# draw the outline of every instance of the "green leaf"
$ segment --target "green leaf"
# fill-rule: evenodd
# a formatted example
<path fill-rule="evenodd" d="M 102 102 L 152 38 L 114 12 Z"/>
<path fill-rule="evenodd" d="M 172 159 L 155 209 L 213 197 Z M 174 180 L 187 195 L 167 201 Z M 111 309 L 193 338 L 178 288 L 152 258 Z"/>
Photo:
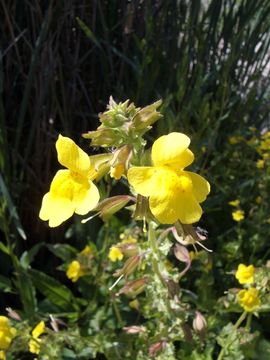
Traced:
<path fill-rule="evenodd" d="M 42 272 L 36 270 L 30 269 L 29 273 L 31 276 L 33 282 L 37 289 L 45 296 L 55 305 L 59 307 L 60 309 L 68 311 L 72 309 L 78 310 L 78 306 L 75 298 L 70 290 L 65 286 L 58 281 Z"/>
<path fill-rule="evenodd" d="M 28 268 L 30 264 L 33 260 L 35 256 L 38 252 L 40 248 L 45 244 L 43 243 L 39 243 L 35 245 L 28 251 L 25 251 L 22 255 L 20 259 L 20 263 L 21 265 L 24 269 L 28 269 Z"/>
<path fill-rule="evenodd" d="M 2 275 L 0 275 L 0 289 L 4 291 L 5 292 L 11 292 L 12 290 L 11 281 L 6 277 Z"/>
<path fill-rule="evenodd" d="M 19 234 L 22 238 L 24 240 L 26 240 L 26 235 L 23 228 L 21 223 L 16 209 L 13 203 L 10 195 L 8 190 L 6 186 L 3 178 L 1 174 L 0 175 L 0 194 L 2 194 L 4 199 L 6 200 L 10 215 L 11 218 L 14 222 L 15 227 Z"/>
<path fill-rule="evenodd" d="M 90 28 L 78 17 L 76 17 L 76 21 L 77 21 L 80 27 L 88 38 L 99 48 L 101 48 L 101 46 L 99 42 L 94 34 Z"/>
<path fill-rule="evenodd" d="M 75 258 L 77 254 L 77 249 L 67 244 L 56 244 L 54 245 L 47 245 L 47 247 L 53 254 L 61 259 L 66 262 L 68 262 Z"/>
<path fill-rule="evenodd" d="M 19 292 L 20 298 L 25 312 L 29 317 L 33 317 L 37 309 L 36 291 L 30 276 L 29 277 L 29 272 L 20 266 L 16 269 L 17 271 L 17 278 L 15 281 L 16 286 Z"/>

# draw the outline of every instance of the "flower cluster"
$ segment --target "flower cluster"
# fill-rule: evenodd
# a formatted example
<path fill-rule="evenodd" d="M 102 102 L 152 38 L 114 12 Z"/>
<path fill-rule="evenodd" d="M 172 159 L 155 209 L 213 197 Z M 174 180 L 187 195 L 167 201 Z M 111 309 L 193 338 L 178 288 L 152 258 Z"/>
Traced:
<path fill-rule="evenodd" d="M 245 289 L 240 290 L 237 295 L 237 300 L 239 304 L 244 310 L 248 312 L 252 312 L 256 311 L 259 307 L 261 303 L 259 296 L 259 292 L 253 284 L 254 282 L 254 273 L 255 269 L 253 265 L 251 265 L 247 266 L 243 264 L 239 264 L 238 268 L 235 274 L 236 279 L 240 282 L 239 283 L 247 286 L 247 288 Z"/>
<path fill-rule="evenodd" d="M 0 316 L 0 359 L 6 360 L 5 352 L 9 347 L 13 339 L 16 335 L 17 334 L 17 330 L 13 327 L 12 327 L 8 318 L 4 316 Z"/>
<path fill-rule="evenodd" d="M 245 213 L 244 212 L 240 207 L 240 201 L 241 200 L 237 199 L 229 202 L 229 206 L 230 205 L 236 209 L 232 211 L 232 217 L 234 221 L 238 222 L 242 221 L 245 217 Z"/>
<path fill-rule="evenodd" d="M 35 327 L 32 331 L 31 336 L 31 338 L 29 342 L 29 351 L 34 354 L 39 354 L 42 341 L 42 340 L 40 337 L 41 335 L 45 333 L 45 325 L 44 321 L 40 321 Z"/>

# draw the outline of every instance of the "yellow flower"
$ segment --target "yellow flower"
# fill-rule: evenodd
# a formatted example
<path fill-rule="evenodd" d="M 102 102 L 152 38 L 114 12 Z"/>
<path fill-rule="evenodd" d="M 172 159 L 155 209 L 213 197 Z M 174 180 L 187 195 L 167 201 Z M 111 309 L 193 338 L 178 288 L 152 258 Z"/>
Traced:
<path fill-rule="evenodd" d="M 125 171 L 125 167 L 123 163 L 120 163 L 115 166 L 111 166 L 110 171 L 110 176 L 115 179 L 118 180 L 121 178 Z"/>
<path fill-rule="evenodd" d="M 85 275 L 86 275 L 86 271 L 82 268 L 80 262 L 76 260 L 75 260 L 70 263 L 66 272 L 67 277 L 73 282 L 79 281 L 78 280 L 79 278 Z"/>
<path fill-rule="evenodd" d="M 130 234 L 128 237 L 123 239 L 121 242 L 123 244 L 132 244 L 137 243 L 137 239 L 136 238 L 131 236 Z"/>
<path fill-rule="evenodd" d="M 8 318 L 4 316 L 0 316 L 0 349 L 3 350 L 7 349 L 10 345 L 11 342 L 16 335 L 17 332 L 15 328 L 13 327 L 11 327 L 10 322 Z"/>
<path fill-rule="evenodd" d="M 92 248 L 88 245 L 78 254 L 84 256 L 88 256 L 88 255 L 92 254 L 93 251 Z"/>
<path fill-rule="evenodd" d="M 258 161 L 257 159 L 256 166 L 259 170 L 260 169 L 264 168 L 264 160 L 263 159 L 259 159 Z"/>
<path fill-rule="evenodd" d="M 240 204 L 240 200 L 236 199 L 237 200 L 230 201 L 228 204 L 234 207 L 238 207 Z"/>
<path fill-rule="evenodd" d="M 254 311 L 255 309 L 259 307 L 261 303 L 258 295 L 258 291 L 256 288 L 252 287 L 246 290 L 244 289 L 239 291 L 237 295 L 237 300 L 241 307 L 243 307 L 245 311 L 250 312 Z"/>
<path fill-rule="evenodd" d="M 231 136 L 229 139 L 229 143 L 233 145 L 239 143 L 242 139 L 242 137 L 240 136 Z"/>
<path fill-rule="evenodd" d="M 45 325 L 44 321 L 40 321 L 33 330 L 32 333 L 32 337 L 29 342 L 28 344 L 29 346 L 29 351 L 34 354 L 39 354 L 40 350 L 41 339 L 39 338 L 45 331 Z"/>
<path fill-rule="evenodd" d="M 0 353 L 0 360 L 6 360 L 6 356 L 4 351 L 1 350 Z"/>
<path fill-rule="evenodd" d="M 257 196 L 255 200 L 257 204 L 261 204 L 262 202 L 262 197 L 261 196 Z"/>
<path fill-rule="evenodd" d="M 251 265 L 247 266 L 243 264 L 239 264 L 238 267 L 238 268 L 235 274 L 236 279 L 238 280 L 240 284 L 252 284 L 254 281 L 254 271 L 255 269 L 253 265 Z"/>
<path fill-rule="evenodd" d="M 122 260 L 123 258 L 123 254 L 119 248 L 115 246 L 112 246 L 110 249 L 109 254 L 108 256 L 111 261 L 114 262 L 119 261 L 117 260 Z"/>
<path fill-rule="evenodd" d="M 269 139 L 265 139 L 263 142 L 262 140 L 259 146 L 259 150 L 263 151 L 264 150 L 270 150 L 270 139 L 268 138 Z"/>
<path fill-rule="evenodd" d="M 232 217 L 234 221 L 239 222 L 243 220 L 245 216 L 244 215 L 244 211 L 242 210 L 237 210 L 232 212 Z"/>
<path fill-rule="evenodd" d="M 59 135 L 56 145 L 59 163 L 67 168 L 58 171 L 51 182 L 50 191 L 43 197 L 41 209 L 39 215 L 40 218 L 45 221 L 49 220 L 49 226 L 54 227 L 58 226 L 69 218 L 75 213 L 81 215 L 85 215 L 96 206 L 99 200 L 99 193 L 97 188 L 91 180 L 95 177 L 96 173 L 90 162 L 89 156 L 70 139 Z"/>
<path fill-rule="evenodd" d="M 149 198 L 149 205 L 153 214 L 160 223 L 169 224 L 175 223 L 178 220 L 185 224 L 190 224 L 199 221 L 202 214 L 202 210 L 199 203 L 203 202 L 210 191 L 210 185 L 204 178 L 197 174 L 182 170 L 194 161 L 194 155 L 188 148 L 190 140 L 187 136 L 181 133 L 174 132 L 159 138 L 154 142 L 151 155 L 153 164 L 153 167 L 133 167 L 128 170 L 128 180 L 137 193 Z"/>

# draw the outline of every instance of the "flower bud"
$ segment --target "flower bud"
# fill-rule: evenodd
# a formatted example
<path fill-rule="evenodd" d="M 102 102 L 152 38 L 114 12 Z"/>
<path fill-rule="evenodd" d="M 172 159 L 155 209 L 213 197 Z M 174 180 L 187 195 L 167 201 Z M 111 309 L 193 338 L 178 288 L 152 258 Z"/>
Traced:
<path fill-rule="evenodd" d="M 135 334 L 142 333 L 146 332 L 146 331 L 145 327 L 141 326 L 134 326 L 136 325 L 132 326 L 124 327 L 123 330 L 128 334 Z"/>
<path fill-rule="evenodd" d="M 118 195 L 103 200 L 98 204 L 95 210 L 98 211 L 102 219 L 105 220 L 120 210 L 127 205 L 127 203 L 131 200 L 133 200 L 133 197 L 126 195 Z"/>
<path fill-rule="evenodd" d="M 122 244 L 118 244 L 117 246 L 126 257 L 132 257 L 138 254 L 139 252 L 139 248 L 137 244 L 135 243 L 124 243 Z"/>
<path fill-rule="evenodd" d="M 195 317 L 193 321 L 193 328 L 198 335 L 199 335 L 201 339 L 203 339 L 206 331 L 207 325 L 206 319 L 204 317 L 199 311 L 196 311 L 196 313 Z"/>
<path fill-rule="evenodd" d="M 163 340 L 161 341 L 160 341 L 151 345 L 149 349 L 149 356 L 151 357 L 155 357 L 157 353 L 161 351 L 166 347 L 167 343 L 167 342 Z"/>
<path fill-rule="evenodd" d="M 123 288 L 122 287 L 118 293 L 118 295 L 123 294 L 127 295 L 129 297 L 133 298 L 137 296 L 139 294 L 144 291 L 145 288 L 148 281 L 148 278 L 146 277 L 143 278 L 134 280 L 129 282 L 125 284 Z"/>
<path fill-rule="evenodd" d="M 158 112 L 155 110 L 161 105 L 162 101 L 163 100 L 159 100 L 154 103 L 143 108 L 137 112 L 132 121 L 136 130 L 141 130 L 149 127 L 150 126 L 160 118 L 163 116 Z"/>
<path fill-rule="evenodd" d="M 114 276 L 118 277 L 119 276 L 124 275 L 125 279 L 126 278 L 135 271 L 135 270 L 139 263 L 141 259 L 141 255 L 137 255 L 127 259 L 127 260 L 122 268 L 118 270 L 114 273 Z"/>
<path fill-rule="evenodd" d="M 119 144 L 117 131 L 113 129 L 108 129 L 100 126 L 96 131 L 90 131 L 87 133 L 82 134 L 82 138 L 83 137 L 87 139 L 91 139 L 91 145 L 94 146 L 101 146 L 105 147 L 118 146 Z"/>

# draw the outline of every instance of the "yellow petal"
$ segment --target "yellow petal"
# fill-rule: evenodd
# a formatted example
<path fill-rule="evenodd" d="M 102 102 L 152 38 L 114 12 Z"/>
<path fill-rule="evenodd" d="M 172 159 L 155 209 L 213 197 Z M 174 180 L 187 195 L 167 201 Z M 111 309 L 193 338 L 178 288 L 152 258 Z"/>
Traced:
<path fill-rule="evenodd" d="M 186 152 L 187 149 L 190 143 L 189 137 L 184 134 L 174 132 L 167 135 L 162 136 L 155 141 L 152 148 L 152 160 L 154 165 L 157 166 L 169 165 L 175 166 L 179 163 L 179 169 L 189 165 L 193 160 L 193 155 L 191 151 Z"/>
<path fill-rule="evenodd" d="M 78 146 L 76 145 L 74 141 L 67 137 L 63 137 L 60 134 L 56 143 L 56 147 L 58 156 L 58 160 L 60 164 L 61 164 L 70 170 L 74 172 L 78 173 L 82 175 L 87 175 L 91 167 L 89 156 Z"/>
<path fill-rule="evenodd" d="M 190 172 L 186 171 L 186 172 L 190 177 L 192 181 L 193 187 L 193 193 L 196 199 L 199 203 L 203 202 L 206 198 L 210 191 L 210 184 L 201 176 L 195 173 Z"/>
<path fill-rule="evenodd" d="M 156 175 L 157 171 L 158 170 L 153 167 L 133 167 L 128 170 L 128 172 L 127 177 L 129 182 L 134 189 L 137 193 L 147 197 L 149 196 L 156 191 L 157 191 L 156 180 Z"/>
<path fill-rule="evenodd" d="M 202 209 L 198 202 L 195 198 L 194 196 L 183 196 L 181 199 L 181 204 L 179 201 L 179 210 L 178 208 L 179 214 L 179 220 L 184 224 L 190 224 L 195 223 L 199 221 L 202 215 Z"/>
<path fill-rule="evenodd" d="M 185 224 L 190 224 L 196 222 L 201 218 L 202 210 L 198 202 L 193 195 L 193 187 L 192 180 L 186 172 L 182 172 L 180 176 L 174 172 L 165 168 L 160 170 L 156 176 L 158 178 L 156 182 L 158 186 L 157 190 L 150 196 L 149 204 L 151 210 L 154 215 L 161 223 L 168 224 L 172 224 L 179 220 Z"/>
<path fill-rule="evenodd" d="M 72 216 L 74 212 L 74 207 L 69 199 L 65 198 L 57 197 L 54 196 L 50 193 L 46 193 L 43 198 L 41 209 L 39 215 L 40 219 L 44 221 L 49 220 L 49 227 L 56 227 L 58 226 Z"/>
<path fill-rule="evenodd" d="M 52 181 L 49 194 L 48 192 L 43 198 L 42 205 L 39 216 L 43 221 L 49 220 L 49 227 L 56 227 L 73 215 L 74 212 L 81 215 L 84 215 L 94 208 L 97 204 L 99 200 L 99 193 L 97 187 L 87 177 L 71 172 L 68 170 L 59 170 Z"/>
<path fill-rule="evenodd" d="M 35 327 L 32 332 L 32 337 L 36 339 L 40 337 L 40 335 L 44 333 L 45 329 L 45 325 L 44 321 L 40 321 Z"/>
<path fill-rule="evenodd" d="M 98 203 L 100 196 L 99 197 L 99 192 L 95 184 L 91 181 L 87 181 L 87 182 L 80 184 L 76 184 L 76 186 L 74 189 L 73 199 L 73 203 L 75 208 L 75 213 L 79 214 L 80 215 L 84 215 L 88 213 L 90 211 L 95 208 Z"/>

